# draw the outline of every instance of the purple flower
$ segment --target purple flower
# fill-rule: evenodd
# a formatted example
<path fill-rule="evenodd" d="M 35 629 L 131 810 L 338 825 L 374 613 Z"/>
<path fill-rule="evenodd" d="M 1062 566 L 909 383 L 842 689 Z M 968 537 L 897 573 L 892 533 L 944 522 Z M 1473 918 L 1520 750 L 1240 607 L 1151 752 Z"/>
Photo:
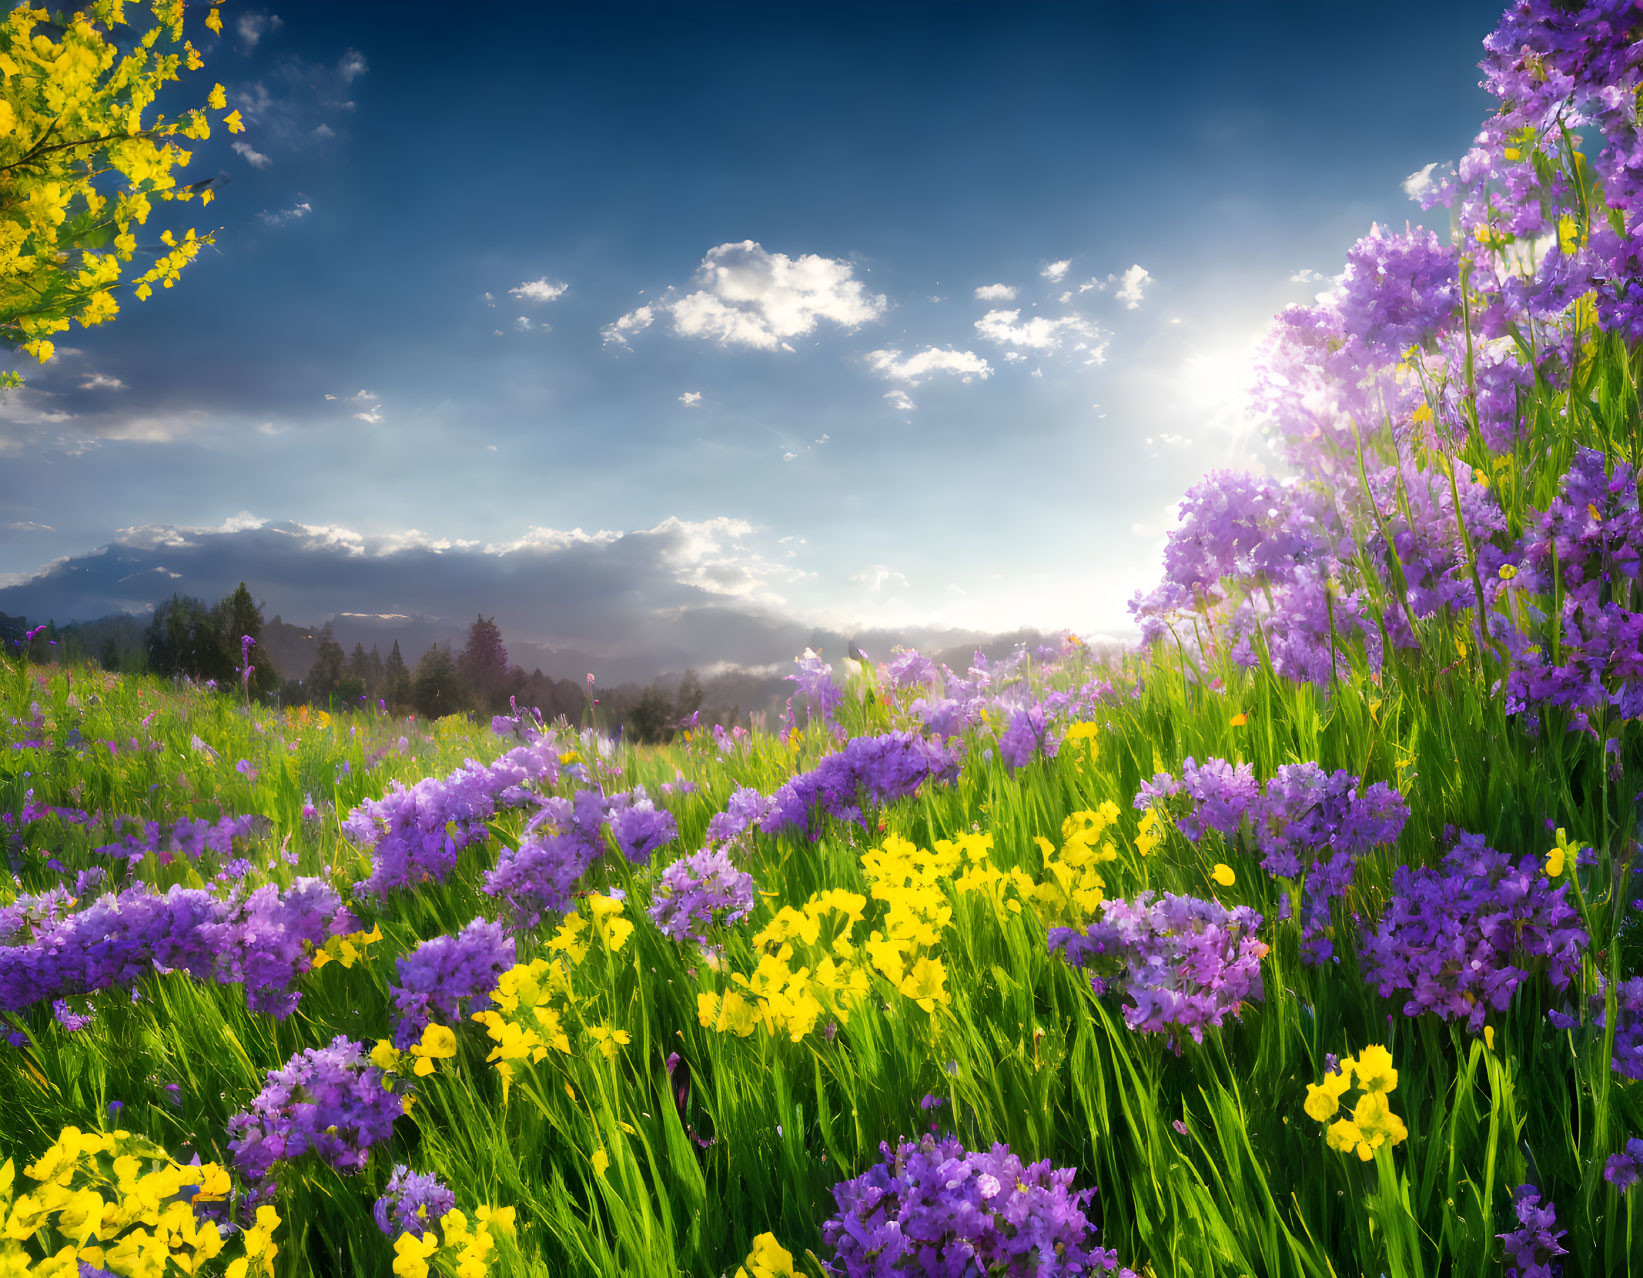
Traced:
<path fill-rule="evenodd" d="M 622 797 L 625 801 L 611 813 L 609 820 L 611 831 L 623 856 L 632 864 L 645 865 L 656 849 L 672 841 L 677 835 L 677 825 L 671 813 L 657 809 L 641 787 Z"/>
<path fill-rule="evenodd" d="M 794 659 L 799 671 L 784 677 L 798 685 L 798 689 L 806 696 L 810 714 L 815 714 L 818 710 L 825 722 L 835 722 L 835 713 L 843 700 L 843 692 L 832 680 L 832 666 L 822 661 L 816 652 L 807 648 L 801 657 Z"/>
<path fill-rule="evenodd" d="M 1508 1278 L 1550 1278 L 1562 1268 L 1553 1264 L 1555 1257 L 1568 1254 L 1560 1242 L 1567 1232 L 1555 1229 L 1556 1217 L 1555 1208 L 1549 1203 L 1544 1207 L 1540 1207 L 1540 1191 L 1531 1185 L 1523 1185 L 1514 1194 L 1514 1208 L 1520 1227 L 1516 1230 L 1498 1235 L 1505 1245 L 1505 1273 Z"/>
<path fill-rule="evenodd" d="M 352 1173 L 363 1169 L 372 1147 L 387 1139 L 404 1106 L 402 1096 L 385 1087 L 382 1072 L 367 1061 L 363 1045 L 339 1034 L 329 1046 L 297 1052 L 284 1066 L 268 1073 L 265 1086 L 248 1108 L 228 1119 L 229 1146 L 236 1170 L 249 1181 L 267 1183 L 278 1163 L 299 1158 L 310 1151 L 339 1172 Z"/>
<path fill-rule="evenodd" d="M 881 736 L 852 738 L 843 749 L 822 759 L 815 768 L 795 776 L 770 796 L 769 807 L 759 826 L 766 834 L 801 828 L 812 840 L 820 834 L 815 818 L 827 816 L 864 825 L 863 807 L 880 805 L 913 793 L 928 779 L 950 781 L 956 777 L 962 756 L 961 747 L 948 748 L 909 732 L 891 732 Z"/>
<path fill-rule="evenodd" d="M 1555 988 L 1564 989 L 1578 969 L 1589 939 L 1574 908 L 1567 903 L 1568 881 L 1553 888 L 1533 855 L 1514 863 L 1506 855 L 1485 846 L 1483 836 L 1461 833 L 1442 870 L 1401 866 L 1393 874 L 1393 896 L 1374 933 L 1363 939 L 1360 960 L 1363 977 L 1386 998 L 1399 988 L 1409 992 L 1403 1011 L 1412 1017 L 1429 1011 L 1444 1019 L 1462 1019 L 1477 1033 L 1490 1010 L 1503 1011 L 1533 968 L 1546 970 Z"/>
<path fill-rule="evenodd" d="M 1603 1178 L 1623 1194 L 1643 1176 L 1643 1139 L 1634 1139 L 1628 1141 L 1623 1151 L 1610 1155 L 1605 1166 Z"/>
<path fill-rule="evenodd" d="M 395 1164 L 385 1194 L 375 1201 L 373 1212 L 377 1224 L 382 1233 L 391 1240 L 407 1232 L 421 1239 L 431 1226 L 455 1208 L 455 1195 L 434 1173 L 413 1173 L 407 1165 Z"/>
<path fill-rule="evenodd" d="M 1097 1231 L 1084 1212 L 1095 1190 L 1073 1190 L 1074 1168 L 1052 1169 L 1048 1159 L 1026 1166 L 1001 1142 L 988 1151 L 967 1152 L 954 1138 L 939 1142 L 928 1135 L 920 1143 L 903 1142 L 894 1150 L 882 1143 L 883 1160 L 859 1176 L 833 1187 L 837 1211 L 822 1226 L 823 1241 L 836 1252 L 832 1270 L 849 1278 L 886 1278 L 899 1273 L 960 1276 L 975 1273 L 1035 1274 L 1045 1278 L 1115 1270 L 1117 1254 L 1097 1245 Z"/>
<path fill-rule="evenodd" d="M 754 882 L 750 875 L 734 867 L 723 849 L 706 848 L 669 864 L 662 873 L 648 911 L 662 932 L 677 942 L 692 937 L 705 945 L 708 931 L 715 926 L 726 926 L 743 918 L 753 908 Z"/>
<path fill-rule="evenodd" d="M 1059 951 L 1070 965 L 1087 970 L 1099 995 L 1111 985 L 1131 1000 L 1123 1009 L 1126 1024 L 1135 1031 L 1176 1033 L 1183 1028 L 1199 1043 L 1206 1025 L 1220 1026 L 1229 1013 L 1237 1017 L 1244 1003 L 1260 1000 L 1264 995 L 1260 964 L 1268 947 L 1256 938 L 1262 916 L 1244 905 L 1229 909 L 1218 902 L 1168 894 L 1155 901 L 1151 891 L 1139 894 L 1132 903 L 1112 899 L 1101 903 L 1101 916 L 1082 933 L 1068 928 L 1052 928 L 1047 938 L 1051 953 Z"/>
<path fill-rule="evenodd" d="M 403 1051 L 419 1041 L 430 1020 L 430 1011 L 439 1013 L 444 1024 L 460 1023 L 467 1015 L 489 1007 L 489 993 L 497 987 L 500 977 L 515 965 L 516 941 L 505 935 L 500 924 L 476 917 L 456 935 L 439 936 L 419 944 L 415 950 L 395 961 L 400 983 L 388 989 L 400 1014 L 393 1033 L 394 1045 Z"/>

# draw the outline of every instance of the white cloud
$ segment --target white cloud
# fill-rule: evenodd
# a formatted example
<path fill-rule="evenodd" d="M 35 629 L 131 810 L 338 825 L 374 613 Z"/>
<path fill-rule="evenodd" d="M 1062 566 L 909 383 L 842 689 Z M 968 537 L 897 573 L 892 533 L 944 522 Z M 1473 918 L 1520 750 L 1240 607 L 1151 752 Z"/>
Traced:
<path fill-rule="evenodd" d="M 1155 282 L 1145 268 L 1137 264 L 1129 267 L 1123 272 L 1115 297 L 1129 309 L 1135 309 L 1139 307 L 1143 299 L 1145 288 Z"/>
<path fill-rule="evenodd" d="M 670 316 L 676 334 L 761 350 L 793 349 L 789 339 L 813 333 L 821 319 L 848 329 L 879 318 L 887 308 L 885 296 L 868 294 L 850 262 L 808 254 L 795 257 L 765 251 L 756 241 L 723 243 L 708 251 L 694 277 L 695 291 L 681 294 L 671 287 L 661 298 L 622 317 L 604 330 L 605 340 L 625 343 L 627 336 L 649 325 L 659 313 Z"/>
<path fill-rule="evenodd" d="M 1070 315 L 1055 319 L 1037 316 L 1022 323 L 1019 309 L 999 310 L 988 311 L 974 326 L 982 336 L 996 343 L 1045 351 L 1058 349 L 1070 334 L 1095 339 L 1100 331 L 1089 321 L 1078 315 Z"/>
<path fill-rule="evenodd" d="M 372 403 L 369 408 L 353 413 L 354 418 L 372 424 L 376 424 L 384 421 L 381 403 Z M 362 398 L 367 395 L 364 391 L 359 395 L 348 397 L 353 402 L 360 402 Z"/>
<path fill-rule="evenodd" d="M 996 283 L 979 287 L 974 290 L 974 298 L 977 300 L 993 302 L 1014 300 L 1017 295 L 1017 288 L 1001 283 Z"/>
<path fill-rule="evenodd" d="M 493 308 L 497 305 L 493 294 L 488 291 L 483 294 L 484 300 L 488 308 Z"/>
<path fill-rule="evenodd" d="M 894 389 L 885 393 L 883 398 L 888 401 L 893 409 L 900 412 L 911 412 L 916 410 L 917 405 L 905 391 L 898 389 Z"/>
<path fill-rule="evenodd" d="M 248 142 L 237 140 L 231 144 L 231 149 L 258 170 L 264 170 L 270 167 L 273 162 L 269 156 L 256 150 Z"/>
<path fill-rule="evenodd" d="M 1092 290 L 1103 292 L 1109 289 L 1116 289 L 1115 297 L 1130 309 L 1136 309 L 1142 302 L 1145 288 L 1156 282 L 1142 265 L 1137 264 L 1129 267 L 1123 272 L 1094 277 L 1080 285 L 1078 289 L 1079 295 Z"/>
<path fill-rule="evenodd" d="M 788 450 L 782 457 L 783 462 L 791 462 L 797 458 L 797 454 Z"/>
<path fill-rule="evenodd" d="M 870 367 L 886 379 L 916 385 L 935 373 L 948 373 L 960 376 L 963 382 L 968 383 L 974 376 L 986 380 L 993 371 L 987 360 L 970 351 L 960 351 L 951 348 L 943 349 L 932 346 L 903 360 L 899 349 L 882 349 L 869 352 L 866 358 Z"/>
<path fill-rule="evenodd" d="M 321 140 L 327 140 L 335 138 L 335 131 L 327 124 L 323 122 L 312 129 L 312 136 Z"/>
<path fill-rule="evenodd" d="M 562 282 L 551 281 L 545 276 L 533 281 L 529 281 L 509 290 L 510 295 L 530 303 L 548 303 L 556 300 L 567 291 L 568 285 Z"/>
<path fill-rule="evenodd" d="M 516 331 L 527 332 L 536 327 L 528 316 L 518 316 L 514 321 L 513 326 Z M 548 325 L 540 325 L 541 328 L 546 329 Z"/>
<path fill-rule="evenodd" d="M 655 319 L 653 307 L 646 305 L 624 315 L 600 331 L 606 345 L 613 343 L 625 346 L 630 335 L 640 332 L 651 326 Z"/>
<path fill-rule="evenodd" d="M 1304 284 L 1318 284 L 1326 282 L 1328 277 L 1310 268 L 1303 268 L 1291 274 L 1289 278 L 1291 283 Z"/>
<path fill-rule="evenodd" d="M 310 202 L 304 201 L 289 208 L 271 212 L 266 210 L 257 215 L 265 224 L 277 227 L 309 215 L 312 211 Z"/>
<path fill-rule="evenodd" d="M 96 372 L 87 375 L 81 384 L 81 389 L 90 390 L 94 389 L 123 390 L 127 389 L 126 385 L 121 379 Z"/>
<path fill-rule="evenodd" d="M 367 62 L 363 55 L 356 50 L 350 48 L 338 63 L 337 69 L 345 83 L 350 83 L 359 76 L 365 74 L 369 70 Z"/>
<path fill-rule="evenodd" d="M 702 402 L 703 396 L 701 391 L 688 391 L 679 395 L 677 398 L 680 403 L 688 407 L 698 405 Z"/>
<path fill-rule="evenodd" d="M 276 15 L 270 15 L 258 12 L 240 14 L 236 24 L 236 29 L 241 41 L 242 52 L 249 54 L 254 50 L 265 32 L 278 31 L 283 25 L 283 20 Z"/>
<path fill-rule="evenodd" d="M 380 398 L 376 392 L 368 390 L 362 389 L 355 393 L 346 397 L 348 402 L 364 403 Z M 332 398 L 330 395 L 326 398 Z"/>
<path fill-rule="evenodd" d="M 1432 162 L 1406 177 L 1402 184 L 1402 189 L 1409 198 L 1419 201 L 1434 191 L 1439 184 L 1433 175 L 1439 162 Z"/>
<path fill-rule="evenodd" d="M 850 580 L 863 584 L 871 593 L 880 593 L 888 586 L 906 587 L 909 581 L 903 573 L 891 569 L 885 565 L 880 563 L 871 565 L 862 571 L 852 575 Z"/>
<path fill-rule="evenodd" d="M 1049 263 L 1041 272 L 1041 276 L 1053 283 L 1059 282 L 1066 274 L 1071 264 L 1070 259 L 1064 259 Z"/>
<path fill-rule="evenodd" d="M 55 527 L 33 521 L 14 521 L 3 525 L 6 530 L 25 533 L 34 532 L 55 532 Z"/>

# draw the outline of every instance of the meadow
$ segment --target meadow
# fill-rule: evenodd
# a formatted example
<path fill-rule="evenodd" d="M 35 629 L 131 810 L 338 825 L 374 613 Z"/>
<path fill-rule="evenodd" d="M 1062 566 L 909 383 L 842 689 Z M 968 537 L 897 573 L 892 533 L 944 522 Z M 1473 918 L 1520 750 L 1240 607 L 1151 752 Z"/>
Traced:
<path fill-rule="evenodd" d="M 1485 85 L 1501 104 L 1455 170 L 1410 183 L 1444 232 L 1370 230 L 1318 302 L 1280 314 L 1255 376 L 1283 476 L 1213 473 L 1185 496 L 1157 587 L 1131 605 L 1144 639 L 1122 654 L 1066 640 L 954 671 L 913 653 L 802 655 L 779 731 L 687 721 L 666 746 L 638 746 L 521 708 L 490 723 L 258 705 L 249 685 L 219 689 L 42 662 L 37 644 L 0 664 L 0 833 L 12 884 L 0 887 L 0 1274 L 933 1274 L 1374 1275 L 1619 1274 L 1643 1261 L 1643 731 L 1643 548 L 1638 18 L 1627 6 L 1522 3 L 1485 42 Z"/>

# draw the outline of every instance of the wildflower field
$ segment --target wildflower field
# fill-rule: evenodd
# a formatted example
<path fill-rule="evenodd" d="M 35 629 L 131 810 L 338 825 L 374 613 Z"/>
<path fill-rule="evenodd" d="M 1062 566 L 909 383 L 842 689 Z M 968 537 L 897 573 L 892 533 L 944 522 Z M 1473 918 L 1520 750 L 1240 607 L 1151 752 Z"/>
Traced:
<path fill-rule="evenodd" d="M 803 655 L 780 732 L 692 721 L 659 748 L 520 709 L 493 722 L 269 708 L 243 685 L 216 691 L 6 655 L 0 669 L 0 1274 L 459 1275 L 1465 1275 L 1622 1274 L 1643 1264 L 1643 671 L 1643 357 L 1643 9 L 1524 0 L 1485 42 L 1484 83 L 1500 103 L 1454 171 L 1411 180 L 1437 230 L 1370 231 L 1327 293 L 1279 316 L 1255 376 L 1284 476 L 1212 473 L 1186 495 L 1157 587 L 1132 603 L 1144 642 L 1129 652 L 1066 641 L 953 671 L 915 652 Z"/>

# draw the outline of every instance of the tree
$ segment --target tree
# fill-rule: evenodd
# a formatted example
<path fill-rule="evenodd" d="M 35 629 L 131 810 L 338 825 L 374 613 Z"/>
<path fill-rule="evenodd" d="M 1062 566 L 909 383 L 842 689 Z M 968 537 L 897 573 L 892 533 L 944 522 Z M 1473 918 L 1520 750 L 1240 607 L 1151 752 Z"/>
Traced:
<path fill-rule="evenodd" d="M 45 363 L 55 352 L 50 336 L 68 329 L 72 320 L 87 328 L 108 321 L 120 310 L 114 290 L 128 286 L 139 300 L 150 296 L 156 284 L 168 289 L 213 234 L 160 232 L 166 250 L 142 273 L 122 282 L 122 273 L 139 251 L 134 228 L 148 223 L 155 200 L 211 202 L 212 180 L 180 184 L 174 172 L 192 160 L 176 139 L 208 139 L 212 127 L 204 109 L 192 108 L 173 120 L 157 115 L 146 128 L 141 120 L 165 85 L 202 66 L 203 58 L 184 34 L 183 0 L 154 0 L 152 26 L 135 39 L 123 33 L 125 0 L 96 0 L 58 24 L 27 4 L 13 9 L 0 27 L 0 341 Z M 238 111 L 226 112 L 226 90 L 218 83 L 206 97 L 231 134 L 244 128 Z M 222 19 L 213 7 L 204 26 L 220 35 Z M 21 384 L 16 371 L 0 374 L 0 388 Z"/>
<path fill-rule="evenodd" d="M 498 711 L 506 704 L 509 679 L 509 659 L 500 632 L 493 619 L 478 615 L 470 627 L 465 646 L 458 661 L 458 669 L 473 691 L 477 702 L 484 709 Z"/>
<path fill-rule="evenodd" d="M 229 685 L 236 677 L 238 648 L 230 655 L 223 638 L 221 618 L 209 609 L 196 597 L 174 595 L 171 600 L 157 606 L 145 640 L 150 669 L 162 676 L 188 676 L 200 681 L 215 680 L 221 685 Z"/>
<path fill-rule="evenodd" d="M 331 698 L 347 695 L 343 685 L 346 678 L 346 659 L 342 648 L 334 636 L 332 624 L 328 621 L 321 630 L 316 655 L 307 677 L 307 686 L 310 698 L 317 703 Z"/>
<path fill-rule="evenodd" d="M 391 706 L 398 707 L 408 704 L 411 698 L 412 681 L 403 659 L 397 638 L 384 665 L 383 682 L 384 694 Z"/>
<path fill-rule="evenodd" d="M 417 665 L 412 684 L 411 702 L 416 712 L 430 719 L 467 711 L 469 703 L 468 689 L 448 648 L 441 648 L 436 644 L 423 654 Z"/>
<path fill-rule="evenodd" d="M 280 690 L 281 681 L 271 654 L 262 648 L 263 624 L 261 611 L 242 580 L 232 593 L 221 601 L 215 611 L 219 614 L 222 643 L 232 656 L 237 674 L 243 649 L 243 638 L 248 635 L 255 643 L 248 654 L 253 669 L 250 688 L 251 695 L 260 697 L 273 695 Z"/>

